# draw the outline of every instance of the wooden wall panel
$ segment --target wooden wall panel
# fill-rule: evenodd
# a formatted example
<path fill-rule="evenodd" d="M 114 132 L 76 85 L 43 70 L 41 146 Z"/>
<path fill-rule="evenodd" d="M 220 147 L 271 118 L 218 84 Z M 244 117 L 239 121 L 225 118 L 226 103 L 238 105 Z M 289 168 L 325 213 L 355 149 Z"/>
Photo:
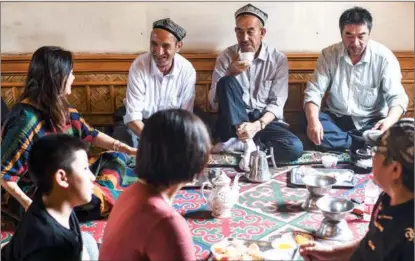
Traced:
<path fill-rule="evenodd" d="M 74 54 L 74 72 L 76 77 L 69 100 L 83 115 L 87 121 L 96 126 L 103 126 L 113 124 L 112 112 L 123 104 L 128 76 L 128 69 L 138 54 Z M 285 118 L 296 129 L 302 123 L 302 111 L 303 93 L 306 83 L 311 77 L 319 54 L 293 53 L 287 55 L 289 63 L 289 96 L 285 108 Z M 27 55 L 1 55 L 1 93 L 6 103 L 10 107 L 15 103 L 23 90 L 23 86 L 31 56 Z M 189 53 L 182 55 L 191 61 L 197 72 L 196 94 L 195 105 L 206 111 L 214 112 L 208 103 L 208 92 L 210 88 L 212 73 L 218 53 Z M 403 77 L 402 82 L 410 99 L 410 103 L 407 115 L 414 116 L 414 52 L 394 52 L 400 63 Z"/>
<path fill-rule="evenodd" d="M 208 93 L 208 91 L 210 87 L 206 84 L 196 84 L 196 91 L 195 106 L 197 106 L 201 108 L 202 110 L 207 111 L 207 103 L 208 97 L 207 99 Z"/>
<path fill-rule="evenodd" d="M 297 112 L 302 111 L 302 95 L 304 83 L 291 83 L 289 86 L 289 91 L 287 100 L 284 109 L 285 112 Z"/>
<path fill-rule="evenodd" d="M 406 116 L 413 117 L 414 117 L 414 81 L 412 80 L 406 80 L 403 84 L 404 87 L 409 99 L 408 110 L 406 114 Z"/>
<path fill-rule="evenodd" d="M 87 98 L 87 94 L 86 88 L 84 88 L 80 86 L 74 86 L 72 89 L 71 94 L 69 97 L 69 102 L 79 111 L 88 111 L 87 102 L 88 102 Z"/>

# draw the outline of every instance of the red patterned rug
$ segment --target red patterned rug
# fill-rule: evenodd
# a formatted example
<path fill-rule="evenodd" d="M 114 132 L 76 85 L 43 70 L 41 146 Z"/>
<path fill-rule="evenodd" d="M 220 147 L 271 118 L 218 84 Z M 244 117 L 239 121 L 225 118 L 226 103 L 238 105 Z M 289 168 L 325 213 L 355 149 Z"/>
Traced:
<path fill-rule="evenodd" d="M 304 231 L 310 233 L 315 232 L 322 218 L 320 214 L 312 214 L 305 212 L 301 209 L 301 204 L 308 194 L 305 188 L 292 188 L 287 185 L 287 174 L 293 168 L 288 166 L 281 168 L 273 169 L 273 179 L 260 184 L 247 182 L 242 178 L 240 182 L 240 194 L 239 201 L 232 210 L 232 218 L 216 219 L 212 217 L 209 209 L 203 198 L 199 188 L 184 189 L 178 192 L 172 206 L 177 209 L 186 219 L 193 235 L 194 249 L 198 258 L 206 259 L 211 245 L 222 240 L 227 237 L 234 237 L 242 239 L 265 240 L 270 240 L 279 233 L 286 231 Z M 364 183 L 369 175 L 357 175 L 358 185 L 352 189 L 331 189 L 330 194 L 337 197 L 352 198 L 362 200 L 364 196 Z M 81 224 L 81 230 L 92 234 L 100 245 L 102 241 L 106 220 L 90 222 Z M 366 232 L 368 223 L 360 220 L 351 214 L 347 219 L 353 234 L 356 238 L 363 236 Z M 1 239 L 2 243 L 9 241 L 13 233 L 13 225 L 6 216 L 2 215 L 2 224 Z M 221 168 L 224 173 L 233 178 L 238 172 L 233 168 Z"/>

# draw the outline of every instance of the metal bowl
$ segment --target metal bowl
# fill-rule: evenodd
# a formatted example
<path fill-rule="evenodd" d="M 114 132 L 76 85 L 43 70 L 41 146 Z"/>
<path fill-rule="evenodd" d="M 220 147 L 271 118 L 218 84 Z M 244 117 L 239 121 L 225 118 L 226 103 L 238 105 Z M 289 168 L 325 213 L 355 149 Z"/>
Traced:
<path fill-rule="evenodd" d="M 336 183 L 336 179 L 332 177 L 324 175 L 316 175 L 312 174 L 314 175 L 308 175 L 304 176 L 302 180 L 311 195 L 318 196 L 323 196 L 329 192 L 334 184 Z"/>
<path fill-rule="evenodd" d="M 358 174 L 367 174 L 372 172 L 372 164 L 365 166 L 361 165 L 360 162 L 369 161 L 370 161 L 370 164 L 372 160 L 372 154 L 369 154 L 369 153 L 368 149 L 361 149 L 357 150 L 353 153 L 351 153 L 351 157 L 353 164 L 353 170 Z"/>
<path fill-rule="evenodd" d="M 364 148 L 360 149 L 357 149 L 355 153 L 356 154 L 356 158 L 359 159 L 371 159 L 372 157 L 372 152 L 370 148 Z"/>
<path fill-rule="evenodd" d="M 321 211 L 324 217 L 333 221 L 340 221 L 344 219 L 348 213 L 350 213 L 354 208 L 354 204 L 350 200 L 342 198 L 337 198 L 329 196 L 325 196 L 317 200 L 316 204 L 317 206 Z"/>

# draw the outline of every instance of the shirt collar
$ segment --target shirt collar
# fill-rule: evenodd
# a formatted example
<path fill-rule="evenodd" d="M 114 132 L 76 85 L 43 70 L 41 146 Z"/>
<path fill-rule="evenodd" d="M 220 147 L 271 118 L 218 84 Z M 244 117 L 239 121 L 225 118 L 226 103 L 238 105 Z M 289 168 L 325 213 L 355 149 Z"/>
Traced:
<path fill-rule="evenodd" d="M 371 40 L 369 40 L 367 45 L 366 48 L 365 53 L 363 55 L 362 60 L 361 58 L 360 62 L 365 63 L 369 63 L 370 61 L 371 51 L 372 53 L 371 46 Z"/>
<path fill-rule="evenodd" d="M 266 61 L 267 59 L 267 45 L 263 42 L 261 42 L 261 47 L 259 48 L 261 48 L 257 58 L 261 60 Z"/>
<path fill-rule="evenodd" d="M 151 60 L 151 75 L 154 76 L 163 76 L 159 69 L 158 68 L 152 56 L 150 54 Z M 173 59 L 173 66 L 170 72 L 166 75 L 164 76 L 174 76 L 176 75 L 178 70 L 177 68 L 178 64 L 177 59 L 177 55 L 176 53 Z"/>
<path fill-rule="evenodd" d="M 358 63 L 368 63 L 370 62 L 371 50 L 371 40 L 369 40 L 364 53 L 361 59 Z M 344 60 L 345 58 L 346 60 L 347 56 L 350 61 L 350 58 L 348 54 L 347 50 L 342 42 L 341 48 L 341 52 L 340 50 L 341 56 Z"/>

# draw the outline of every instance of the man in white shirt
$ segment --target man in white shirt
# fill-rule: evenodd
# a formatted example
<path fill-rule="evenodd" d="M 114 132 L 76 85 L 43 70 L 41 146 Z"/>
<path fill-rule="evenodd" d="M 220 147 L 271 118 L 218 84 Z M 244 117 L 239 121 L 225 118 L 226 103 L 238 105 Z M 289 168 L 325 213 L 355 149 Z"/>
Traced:
<path fill-rule="evenodd" d="M 307 83 L 304 99 L 304 105 L 307 122 L 307 135 L 312 142 L 323 150 L 339 150 L 350 149 L 354 152 L 365 145 L 362 135 L 363 131 L 370 129 L 386 130 L 395 123 L 406 110 L 408 105 L 408 98 L 401 83 L 401 72 L 398 60 L 388 48 L 374 41 L 369 39 L 372 26 L 372 17 L 369 11 L 359 7 L 355 7 L 345 11 L 340 17 L 339 24 L 342 41 L 323 49 L 322 53 L 318 60 L 312 80 Z M 328 93 L 327 105 L 324 112 L 319 112 L 322 100 L 326 93 Z"/>
<path fill-rule="evenodd" d="M 128 127 L 127 132 L 120 130 L 113 135 L 134 147 L 138 147 L 138 139 L 144 127 L 145 122 L 151 115 L 160 110 L 172 108 L 181 108 L 186 110 L 193 111 L 195 92 L 196 72 L 191 63 L 178 53 L 183 45 L 182 39 L 186 36 L 186 31 L 180 26 L 168 18 L 153 22 L 153 28 L 150 39 L 150 52 L 138 56 L 130 67 L 125 102 L 126 112 L 123 118 L 124 122 Z"/>
<path fill-rule="evenodd" d="M 266 13 L 252 5 L 248 4 L 235 12 L 236 25 L 235 30 L 238 44 L 229 47 L 218 56 L 212 79 L 212 83 L 209 95 L 209 100 L 212 107 L 218 109 L 218 118 L 216 130 L 221 142 L 214 146 L 213 152 L 236 150 L 244 151 L 244 156 L 239 165 L 242 170 L 249 171 L 249 161 L 250 153 L 255 150 L 258 144 L 262 149 L 273 147 L 276 162 L 292 161 L 300 157 L 303 151 L 302 143 L 295 135 L 288 130 L 287 124 L 283 122 L 283 109 L 288 96 L 288 62 L 286 56 L 278 50 L 267 45 L 262 40 L 266 33 L 264 26 L 268 16 Z M 254 58 L 252 62 L 244 60 L 240 62 L 239 55 L 250 51 Z"/>

